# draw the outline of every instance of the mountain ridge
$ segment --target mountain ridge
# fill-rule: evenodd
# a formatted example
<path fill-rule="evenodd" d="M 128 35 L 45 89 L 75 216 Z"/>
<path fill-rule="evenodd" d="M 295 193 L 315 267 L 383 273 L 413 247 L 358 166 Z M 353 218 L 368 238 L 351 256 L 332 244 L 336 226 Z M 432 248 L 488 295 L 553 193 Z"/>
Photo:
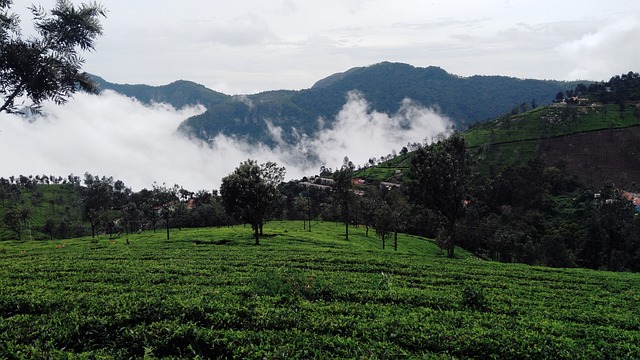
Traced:
<path fill-rule="evenodd" d="M 319 130 L 318 119 L 323 119 L 324 126 L 332 126 L 336 116 L 344 105 L 349 92 L 357 91 L 369 102 L 371 110 L 394 115 L 399 109 L 403 100 L 409 98 L 422 106 L 436 108 L 444 115 L 452 119 L 457 128 L 463 129 L 471 124 L 495 118 L 509 111 L 520 104 L 534 102 L 541 104 L 550 103 L 557 92 L 573 88 L 578 82 L 546 80 L 522 79 L 504 76 L 489 76 L 479 75 L 463 77 L 448 73 L 444 69 L 434 66 L 422 68 L 402 63 L 382 62 L 374 65 L 352 68 L 340 73 L 335 73 L 317 81 L 311 88 L 299 90 L 275 90 L 252 94 L 232 96 L 217 92 L 195 83 L 183 80 L 159 87 L 111 84 L 103 80 L 100 86 L 138 99 L 143 103 L 166 102 L 177 108 L 198 103 L 208 108 L 205 112 L 185 120 L 178 128 L 181 132 L 190 136 L 207 140 L 219 134 L 246 138 L 251 141 L 274 145 L 276 141 L 271 137 L 269 126 L 282 127 L 285 141 L 293 144 L 302 133 L 312 137 Z"/>
<path fill-rule="evenodd" d="M 187 80 L 177 80 L 165 85 L 154 86 L 143 84 L 117 84 L 109 82 L 101 77 L 95 75 L 91 75 L 94 81 L 97 83 L 100 90 L 111 90 L 124 95 L 132 97 L 146 104 L 154 103 L 167 103 L 178 109 L 185 106 L 200 105 L 208 107 L 228 100 L 231 96 L 216 91 L 208 88 L 203 85 Z"/>

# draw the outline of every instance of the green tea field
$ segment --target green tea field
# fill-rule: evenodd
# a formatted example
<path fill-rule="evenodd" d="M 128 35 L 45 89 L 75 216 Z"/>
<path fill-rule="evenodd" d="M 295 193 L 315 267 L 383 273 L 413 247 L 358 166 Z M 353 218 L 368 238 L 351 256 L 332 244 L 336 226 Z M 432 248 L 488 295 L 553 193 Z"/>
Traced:
<path fill-rule="evenodd" d="M 456 259 L 450 259 L 427 239 L 400 234 L 396 252 L 388 240 L 385 251 L 372 230 L 367 238 L 363 228 L 352 228 L 347 242 L 342 224 L 313 222 L 311 232 L 304 231 L 302 222 L 268 222 L 260 246 L 254 246 L 249 227 L 172 230 L 170 241 L 164 232 L 148 232 L 111 239 L 106 237 L 53 241 L 0 242 L 0 359 L 116 358 L 257 358 L 264 359 L 317 358 L 552 359 L 640 359 L 640 275 L 575 269 L 555 269 L 481 261 L 458 248 Z"/>

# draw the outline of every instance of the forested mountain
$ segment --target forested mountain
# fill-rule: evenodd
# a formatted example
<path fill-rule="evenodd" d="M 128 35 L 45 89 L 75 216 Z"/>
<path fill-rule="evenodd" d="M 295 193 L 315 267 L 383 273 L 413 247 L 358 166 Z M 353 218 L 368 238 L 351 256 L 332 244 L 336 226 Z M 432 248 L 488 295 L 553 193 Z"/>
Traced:
<path fill-rule="evenodd" d="M 146 104 L 155 103 L 167 103 L 179 109 L 185 106 L 200 104 L 210 108 L 218 104 L 230 100 L 230 96 L 214 91 L 194 82 L 179 80 L 163 86 L 152 86 L 140 84 L 133 85 L 127 84 L 116 84 L 108 82 L 102 78 L 97 76 L 92 77 L 101 90 L 111 90 L 127 96 L 135 98 Z"/>
<path fill-rule="evenodd" d="M 318 118 L 324 119 L 325 126 L 330 126 L 346 101 L 347 92 L 358 90 L 370 104 L 372 110 L 393 114 L 397 112 L 403 99 L 409 98 L 425 106 L 436 107 L 445 115 L 451 118 L 459 129 L 463 129 L 474 123 L 494 118 L 509 111 L 520 104 L 546 104 L 552 101 L 556 93 L 575 87 L 576 83 L 542 80 L 526 80 L 502 76 L 482 76 L 462 77 L 451 74 L 438 67 L 421 68 L 399 63 L 384 62 L 370 66 L 354 68 L 342 73 L 335 74 L 319 81 L 311 88 L 298 91 L 280 90 L 248 95 L 229 96 L 207 89 L 203 86 L 184 81 L 180 81 L 161 87 L 153 87 L 142 85 L 120 85 L 110 84 L 99 78 L 102 88 L 111 89 L 146 103 L 153 101 L 165 101 L 177 107 L 198 103 L 205 105 L 208 110 L 183 122 L 179 128 L 186 133 L 202 138 L 209 138 L 221 133 L 231 136 L 240 136 L 269 144 L 273 143 L 268 131 L 267 122 L 282 127 L 285 141 L 295 142 L 295 133 L 304 133 L 312 136 L 318 129 Z"/>
<path fill-rule="evenodd" d="M 372 110 L 393 114 L 397 112 L 403 99 L 409 98 L 425 106 L 435 107 L 452 119 L 458 128 L 465 128 L 470 124 L 496 117 L 523 103 L 545 104 L 552 101 L 556 93 L 574 87 L 575 83 L 537 80 L 525 80 L 501 76 L 475 76 L 466 78 L 450 74 L 438 67 L 420 68 L 405 64 L 386 62 L 366 67 L 354 68 L 344 73 L 335 74 L 319 81 L 311 88 L 299 91 L 274 91 L 240 97 L 236 97 L 231 101 L 215 105 L 203 114 L 187 119 L 180 128 L 200 137 L 211 137 L 221 132 L 227 135 L 247 135 L 255 140 L 272 143 L 265 120 L 283 128 L 286 141 L 295 141 L 294 134 L 299 132 L 312 135 L 318 130 L 318 118 L 323 118 L 325 126 L 332 123 L 345 102 L 347 93 L 354 90 L 359 91 L 370 104 Z"/>

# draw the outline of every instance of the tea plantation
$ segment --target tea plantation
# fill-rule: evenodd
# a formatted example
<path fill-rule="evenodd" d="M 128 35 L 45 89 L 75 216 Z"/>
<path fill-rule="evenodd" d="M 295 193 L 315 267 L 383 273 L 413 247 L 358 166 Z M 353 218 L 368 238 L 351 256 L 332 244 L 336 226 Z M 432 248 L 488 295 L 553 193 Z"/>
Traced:
<path fill-rule="evenodd" d="M 274 222 L 267 224 L 260 246 L 254 246 L 250 228 L 240 226 L 215 229 L 172 230 L 170 241 L 163 232 L 148 232 L 111 239 L 105 237 L 55 241 L 0 242 L 0 359 L 37 358 L 378 358 L 588 359 L 640 359 L 640 275 L 573 269 L 555 269 L 485 262 L 457 249 L 458 258 L 450 259 L 429 240 L 400 234 L 397 252 L 389 246 L 383 251 L 378 237 L 364 237 L 364 229 L 351 229 L 349 242 L 344 240 L 342 224 L 313 222 L 311 232 L 304 231 L 302 222 Z"/>

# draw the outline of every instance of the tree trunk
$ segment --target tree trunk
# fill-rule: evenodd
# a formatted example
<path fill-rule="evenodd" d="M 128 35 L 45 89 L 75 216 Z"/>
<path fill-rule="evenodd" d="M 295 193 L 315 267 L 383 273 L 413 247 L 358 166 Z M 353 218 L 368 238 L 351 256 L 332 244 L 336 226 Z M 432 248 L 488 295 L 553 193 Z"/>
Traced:
<path fill-rule="evenodd" d="M 449 237 L 448 235 L 449 240 L 447 245 L 447 249 L 448 257 L 450 258 L 454 258 L 455 241 L 454 237 L 455 231 L 455 220 L 450 220 L 449 223 Z"/>
<path fill-rule="evenodd" d="M 348 203 L 346 203 L 345 206 L 345 228 L 346 240 L 349 240 L 349 231 L 348 226 L 349 222 L 349 218 Z"/>
<path fill-rule="evenodd" d="M 260 225 L 257 224 L 253 226 L 254 231 L 255 245 L 260 245 L 259 240 L 260 235 L 260 231 L 261 225 Z"/>
<path fill-rule="evenodd" d="M 382 241 L 382 248 L 384 251 L 385 247 L 385 236 L 383 233 L 381 237 Z"/>
<path fill-rule="evenodd" d="M 394 251 L 397 251 L 397 237 L 398 233 L 396 230 L 394 233 Z"/>

